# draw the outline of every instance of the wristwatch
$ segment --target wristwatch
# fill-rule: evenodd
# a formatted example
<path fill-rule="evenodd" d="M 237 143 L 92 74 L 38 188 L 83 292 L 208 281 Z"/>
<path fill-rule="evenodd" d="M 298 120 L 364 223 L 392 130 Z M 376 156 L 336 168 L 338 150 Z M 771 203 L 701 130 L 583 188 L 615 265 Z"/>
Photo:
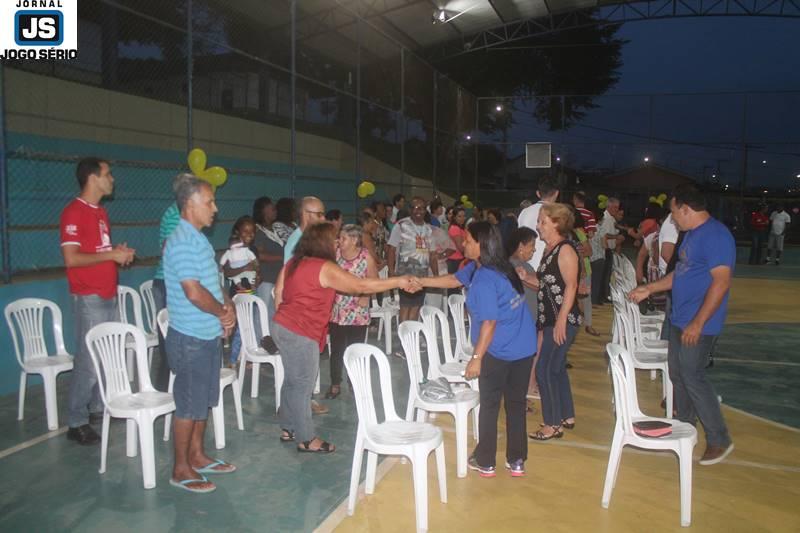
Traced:
<path fill-rule="evenodd" d="M 476 355 L 478 354 L 473 354 L 471 358 L 471 359 L 476 360 L 481 360 L 482 356 Z"/>

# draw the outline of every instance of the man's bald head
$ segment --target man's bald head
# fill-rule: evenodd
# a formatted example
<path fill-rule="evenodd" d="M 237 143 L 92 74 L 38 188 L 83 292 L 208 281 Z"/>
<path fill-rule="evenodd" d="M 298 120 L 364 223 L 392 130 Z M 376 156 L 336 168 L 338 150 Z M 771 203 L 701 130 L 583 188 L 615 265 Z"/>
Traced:
<path fill-rule="evenodd" d="M 323 203 L 319 198 L 312 196 L 307 196 L 302 198 L 300 205 L 300 229 L 303 230 L 310 225 L 325 221 L 325 208 Z"/>

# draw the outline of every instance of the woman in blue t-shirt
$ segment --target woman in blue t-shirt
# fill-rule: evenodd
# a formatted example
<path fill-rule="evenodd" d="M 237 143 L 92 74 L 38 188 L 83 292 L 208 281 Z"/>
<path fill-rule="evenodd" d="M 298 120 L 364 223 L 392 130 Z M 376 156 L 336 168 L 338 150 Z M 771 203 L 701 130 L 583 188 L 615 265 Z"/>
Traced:
<path fill-rule="evenodd" d="M 466 369 L 465 378 L 479 378 L 480 396 L 479 442 L 468 463 L 470 468 L 477 471 L 481 477 L 494 477 L 497 442 L 497 422 L 501 399 L 505 404 L 507 435 L 506 466 L 512 476 L 524 476 L 524 463 L 527 458 L 526 425 L 526 394 L 536 343 L 536 327 L 525 300 L 523 285 L 513 266 L 507 259 L 499 230 L 486 221 L 470 223 L 465 235 L 464 254 L 471 262 L 454 274 L 419 280 L 423 287 L 442 288 L 467 287 L 466 306 L 472 318 L 471 340 L 475 351 Z"/>

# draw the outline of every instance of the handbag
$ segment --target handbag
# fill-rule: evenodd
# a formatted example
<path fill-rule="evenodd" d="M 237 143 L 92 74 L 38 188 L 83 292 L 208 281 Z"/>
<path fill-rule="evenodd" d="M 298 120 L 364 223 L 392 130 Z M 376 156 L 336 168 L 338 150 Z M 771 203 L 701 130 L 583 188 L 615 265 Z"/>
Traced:
<path fill-rule="evenodd" d="M 455 393 L 453 392 L 449 382 L 444 378 L 439 378 L 435 380 L 427 380 L 420 384 L 420 395 L 424 400 L 435 401 L 449 400 L 455 398 Z"/>
<path fill-rule="evenodd" d="M 639 436 L 651 438 L 657 438 L 669 435 L 672 433 L 672 425 L 668 423 L 660 421 L 642 421 L 633 423 L 634 432 Z"/>

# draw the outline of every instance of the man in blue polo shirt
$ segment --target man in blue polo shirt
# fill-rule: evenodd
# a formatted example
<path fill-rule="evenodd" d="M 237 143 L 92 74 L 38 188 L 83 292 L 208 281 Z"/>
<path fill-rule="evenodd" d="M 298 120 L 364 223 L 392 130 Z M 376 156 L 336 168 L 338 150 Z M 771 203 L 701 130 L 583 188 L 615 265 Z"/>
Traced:
<path fill-rule="evenodd" d="M 176 202 L 182 218 L 167 240 L 163 256 L 164 271 L 169 317 L 169 329 L 166 339 L 166 349 L 170 367 L 175 376 L 173 391 L 176 406 L 174 430 L 175 459 L 170 484 L 191 492 L 202 493 L 214 491 L 216 487 L 204 474 L 222 474 L 236 471 L 234 466 L 223 461 L 212 459 L 205 454 L 203 443 L 209 408 L 217 406 L 219 394 L 219 380 L 222 352 L 221 337 L 231 333 L 236 321 L 234 306 L 221 289 L 213 247 L 200 230 L 211 225 L 217 210 L 213 191 L 209 184 L 193 177 L 182 180 L 176 190 Z"/>
<path fill-rule="evenodd" d="M 679 230 L 687 232 L 678 250 L 678 262 L 673 272 L 658 281 L 639 287 L 630 293 L 630 299 L 638 303 L 654 293 L 672 289 L 672 303 L 668 353 L 669 375 L 674 387 L 678 420 L 694 424 L 698 417 L 706 432 L 707 448 L 700 461 L 700 465 L 711 465 L 722 461 L 734 448 L 714 388 L 706 376 L 705 370 L 712 347 L 723 326 L 726 317 L 729 291 L 736 255 L 735 241 L 726 226 L 709 215 L 703 194 L 694 186 L 682 185 L 675 190 L 670 206 L 672 218 Z"/>

